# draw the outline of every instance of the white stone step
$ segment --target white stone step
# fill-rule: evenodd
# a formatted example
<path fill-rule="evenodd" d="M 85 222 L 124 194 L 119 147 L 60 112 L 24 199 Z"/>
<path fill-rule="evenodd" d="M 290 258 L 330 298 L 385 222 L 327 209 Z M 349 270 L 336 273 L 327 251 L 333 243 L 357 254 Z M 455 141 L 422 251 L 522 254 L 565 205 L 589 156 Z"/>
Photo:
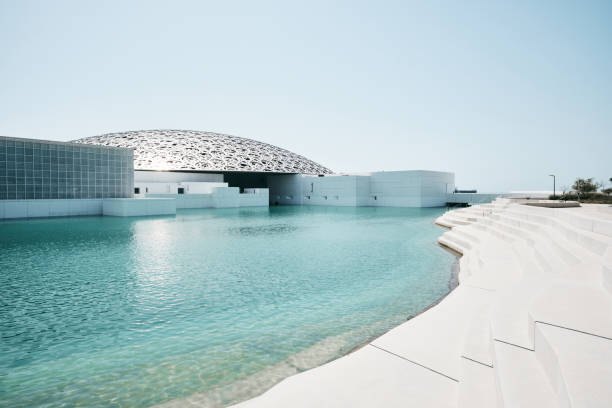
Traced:
<path fill-rule="evenodd" d="M 534 346 L 533 342 L 534 336 L 533 320 L 529 318 L 530 306 L 542 291 L 541 286 L 542 279 L 537 276 L 527 276 L 522 279 L 520 283 L 503 289 L 498 291 L 498 295 L 493 303 L 491 311 L 491 331 L 493 339 L 525 348 L 533 350 Z"/>
<path fill-rule="evenodd" d="M 489 208 L 478 205 L 479 206 L 475 206 L 469 207 L 463 210 L 465 211 L 476 216 L 483 217 L 487 217 L 491 215 L 492 213 L 492 208 Z"/>
<path fill-rule="evenodd" d="M 508 209 L 503 213 L 509 215 L 537 225 L 545 225 L 552 226 L 555 222 L 554 218 L 552 218 L 552 213 L 545 213 L 544 215 L 534 210 L 535 208 L 537 211 L 537 207 L 514 206 Z"/>
<path fill-rule="evenodd" d="M 536 354 L 556 393 L 561 406 L 602 408 L 610 406 L 612 401 L 612 340 L 573 331 L 543 324 L 536 324 Z"/>
<path fill-rule="evenodd" d="M 536 230 L 535 226 L 529 233 L 529 237 L 537 240 L 541 240 L 541 238 L 550 243 L 551 248 L 557 252 L 557 255 L 564 259 L 567 263 L 572 264 L 578 263 L 579 259 L 573 254 L 576 253 L 580 254 L 584 253 L 586 256 L 586 251 L 573 244 L 562 235 L 559 234 L 557 230 L 547 225 L 540 225 Z M 567 246 L 572 246 L 571 251 Z"/>
<path fill-rule="evenodd" d="M 569 328 L 579 331 L 612 339 L 612 295 L 600 285 L 583 284 L 570 281 L 559 280 L 549 282 L 538 295 L 529 307 L 530 319 L 535 322 L 541 322 L 561 327 Z"/>
<path fill-rule="evenodd" d="M 471 251 L 464 253 L 462 257 L 459 260 L 459 271 L 458 278 L 459 284 L 461 284 L 474 273 L 478 273 L 479 266 L 478 259 L 478 255 L 476 250 L 471 250 Z"/>
<path fill-rule="evenodd" d="M 591 232 L 577 229 L 571 227 L 566 224 L 566 226 L 556 228 L 561 229 L 565 236 L 568 240 L 577 244 L 596 255 L 603 256 L 608 249 L 612 247 L 612 240 L 608 237 Z"/>
<path fill-rule="evenodd" d="M 457 211 L 452 211 L 452 216 L 459 220 L 467 222 L 468 224 L 479 221 L 478 220 L 478 219 L 469 213 Z"/>
<path fill-rule="evenodd" d="M 459 232 L 457 232 L 458 228 L 453 229 L 453 230 L 445 232 L 443 235 L 446 239 L 456 243 L 463 248 L 468 250 L 472 248 L 476 242 L 467 236 Z"/>
<path fill-rule="evenodd" d="M 514 243 L 512 250 L 514 257 L 519 263 L 521 276 L 512 282 L 508 281 L 506 285 L 500 287 L 497 297 L 493 303 L 491 322 L 493 329 L 493 337 L 500 340 L 533 349 L 533 323 L 529 318 L 529 307 L 543 290 L 541 286 L 548 283 L 553 276 L 550 272 L 539 265 L 533 253 L 533 249 L 525 242 Z"/>
<path fill-rule="evenodd" d="M 462 256 L 460 260 L 459 277 L 459 284 L 465 283 L 471 276 L 480 276 L 482 272 L 481 271 L 484 266 L 484 262 L 482 260 L 480 256 L 479 249 L 474 248 Z"/>
<path fill-rule="evenodd" d="M 556 395 L 546 375 L 533 351 L 496 341 L 494 345 L 494 369 L 497 393 L 497 406 L 507 408 L 524 408 L 528 407 L 547 408 L 559 407 Z"/>
<path fill-rule="evenodd" d="M 459 214 L 461 214 L 465 217 L 473 222 L 478 222 L 483 219 L 485 219 L 491 216 L 492 212 L 491 210 L 487 210 L 472 208 L 467 208 L 469 209 L 465 209 Z"/>
<path fill-rule="evenodd" d="M 602 256 L 608 248 L 612 247 L 612 240 L 608 236 L 581 229 L 561 218 L 555 217 L 555 212 L 543 213 L 537 213 L 514 209 L 508 211 L 509 214 L 529 220 L 529 221 L 543 225 L 547 225 L 563 235 L 566 239 L 579 245 L 585 249 L 597 255 Z M 549 211 L 555 211 L 551 209 L 545 209 Z"/>
<path fill-rule="evenodd" d="M 477 224 L 486 229 L 487 232 L 496 237 L 500 238 L 508 243 L 512 243 L 515 239 L 514 237 L 510 236 L 507 232 L 502 230 L 490 219 L 486 219 Z"/>
<path fill-rule="evenodd" d="M 549 238 L 548 242 L 552 248 L 562 260 L 571 266 L 576 266 L 576 265 L 581 262 L 581 259 L 590 258 L 592 254 L 582 248 L 563 238 L 551 234 L 547 237 Z"/>
<path fill-rule="evenodd" d="M 544 225 L 539 228 L 533 227 L 527 236 L 529 237 L 528 241 L 532 244 L 534 240 L 541 241 L 538 237 L 544 238 L 544 240 L 556 256 L 548 256 L 554 254 L 545 254 L 544 258 L 551 260 L 559 258 L 569 265 L 576 265 L 583 260 L 586 259 L 592 258 L 592 254 L 575 244 L 565 239 L 549 227 Z M 547 250 L 543 250 L 543 252 L 548 252 Z"/>
<path fill-rule="evenodd" d="M 507 223 L 502 220 L 491 217 L 491 225 L 495 226 L 500 230 L 516 239 L 526 240 L 529 242 L 534 242 L 529 232 L 516 227 L 511 225 Z"/>
<path fill-rule="evenodd" d="M 315 407 L 328 408 L 349 407 L 362 408 L 376 407 L 403 408 L 409 406 L 428 408 L 456 408 L 458 383 L 444 376 L 410 362 L 383 350 L 368 345 L 348 355 L 321 366 L 287 378 L 260 396 L 235 405 L 240 408 L 310 408 Z M 194 406 L 186 404 L 177 406 Z"/>
<path fill-rule="evenodd" d="M 471 222 L 461 218 L 457 217 L 451 212 L 450 213 L 446 213 L 444 216 L 445 220 L 447 220 L 455 224 L 460 225 L 469 225 Z"/>
<path fill-rule="evenodd" d="M 372 344 L 456 380 L 459 375 L 459 365 L 461 356 L 463 352 L 463 342 L 470 319 L 479 310 L 485 309 L 491 300 L 493 292 L 464 285 L 460 285 L 437 305 L 385 334 L 374 340 Z"/>
<path fill-rule="evenodd" d="M 479 363 L 488 366 L 492 367 L 493 363 L 492 339 L 490 327 L 490 303 L 484 307 L 475 311 L 468 324 L 464 339 L 462 357 Z"/>
<path fill-rule="evenodd" d="M 470 219 L 474 222 L 476 222 L 480 219 L 486 216 L 485 212 L 468 208 L 469 209 L 464 209 L 460 211 L 458 209 L 456 212 L 457 214 L 461 214 L 461 215 Z"/>
<path fill-rule="evenodd" d="M 442 225 L 449 225 L 452 229 L 441 236 L 439 242 L 463 254 L 460 260 L 460 286 L 436 306 L 387 333 L 353 354 L 313 370 L 291 377 L 261 396 L 245 403 L 245 407 L 321 406 L 326 407 L 354 406 L 483 407 L 565 407 L 610 406 L 612 384 L 612 240 L 606 235 L 594 231 L 593 223 L 588 219 L 573 219 L 574 214 L 564 215 L 550 209 L 522 206 L 504 198 L 491 204 L 450 211 L 435 221 Z"/>
<path fill-rule="evenodd" d="M 508 211 L 499 211 L 492 216 L 498 219 L 504 219 L 507 223 L 515 226 L 516 227 L 525 227 L 530 230 L 537 229 L 538 225 L 525 220 L 523 217 L 518 217 L 514 215 Z"/>
<path fill-rule="evenodd" d="M 511 246 L 494 235 L 490 235 L 488 240 L 479 246 L 478 251 L 478 256 L 479 264 L 477 270 L 465 283 L 471 286 L 478 287 L 490 290 L 495 290 L 516 283 L 521 277 L 523 273 Z"/>
<path fill-rule="evenodd" d="M 570 283 L 560 280 L 551 280 L 535 276 L 524 277 L 519 285 L 499 291 L 498 295 L 493 303 L 491 314 L 491 323 L 492 335 L 494 339 L 526 348 L 533 349 L 534 329 L 536 322 L 542 322 L 563 327 L 570 327 L 588 333 L 612 338 L 612 297 L 603 288 L 589 285 L 581 285 L 574 282 Z"/>
<path fill-rule="evenodd" d="M 460 366 L 460 374 L 458 388 L 458 408 L 490 408 L 496 406 L 496 400 L 494 368 L 464 358 L 463 357 Z"/>
<path fill-rule="evenodd" d="M 491 218 L 495 220 L 500 221 L 508 225 L 510 225 L 514 227 L 519 228 L 521 227 L 521 221 L 518 220 L 514 218 L 508 217 L 504 212 L 500 212 L 491 216 Z"/>
<path fill-rule="evenodd" d="M 534 232 L 538 231 L 541 227 L 541 225 L 536 224 L 516 216 L 512 215 L 510 212 L 504 211 L 505 212 L 500 212 L 495 215 L 500 219 L 503 220 L 512 225 L 519 228 Z"/>
<path fill-rule="evenodd" d="M 612 294 L 612 264 L 610 265 L 605 264 L 601 266 L 601 269 L 603 285 L 603 286 L 608 292 Z"/>
<path fill-rule="evenodd" d="M 513 247 L 513 251 L 521 267 L 524 276 L 555 276 L 550 271 L 548 267 L 544 267 L 537 258 L 533 244 L 526 242 L 516 242 Z"/>
<path fill-rule="evenodd" d="M 469 232 L 468 226 L 464 226 L 462 227 L 453 229 L 452 233 L 456 234 L 465 239 L 473 244 L 476 244 L 480 242 L 480 238 L 476 235 Z"/>
<path fill-rule="evenodd" d="M 564 279 L 574 279 L 582 282 L 584 281 L 601 282 L 601 271 L 600 267 L 602 259 L 561 237 L 550 236 L 545 239 L 541 239 L 532 247 L 540 264 L 553 274 Z"/>
<path fill-rule="evenodd" d="M 525 221 L 519 221 L 511 217 L 509 217 L 504 213 L 498 213 L 491 218 L 501 225 L 507 228 L 508 231 L 521 238 L 530 242 L 533 242 L 536 237 L 536 233 L 541 229 L 541 227 L 533 224 L 528 227 L 530 228 L 525 228 Z"/>
<path fill-rule="evenodd" d="M 482 240 L 483 236 L 483 231 L 486 231 L 486 227 L 484 223 L 482 222 L 477 222 L 466 226 L 462 226 L 461 229 L 479 238 L 479 240 Z"/>
<path fill-rule="evenodd" d="M 435 224 L 451 229 L 459 225 L 460 224 L 456 224 L 451 221 L 449 221 L 446 217 L 442 216 L 440 216 L 435 220 Z"/>
<path fill-rule="evenodd" d="M 549 242 L 542 240 L 538 240 L 536 244 L 533 245 L 533 252 L 536 259 L 541 267 L 552 275 L 557 276 L 564 274 L 570 266 L 560 257 L 558 255 Z"/>
<path fill-rule="evenodd" d="M 573 209 L 566 208 L 568 209 L 557 209 L 556 214 L 557 216 L 573 226 L 588 231 L 603 235 L 612 238 L 612 220 L 603 218 L 603 213 L 595 214 L 585 212 L 579 213 Z"/>
<path fill-rule="evenodd" d="M 449 239 L 443 235 L 437 238 L 438 243 L 460 254 L 464 254 L 464 252 L 467 252 L 468 248 L 465 247 L 450 239 Z"/>

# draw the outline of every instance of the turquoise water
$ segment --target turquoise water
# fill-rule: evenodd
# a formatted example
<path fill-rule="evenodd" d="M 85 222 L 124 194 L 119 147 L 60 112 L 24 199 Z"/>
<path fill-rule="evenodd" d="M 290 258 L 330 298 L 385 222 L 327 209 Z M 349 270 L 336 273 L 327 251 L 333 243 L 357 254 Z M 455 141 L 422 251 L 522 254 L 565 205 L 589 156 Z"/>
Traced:
<path fill-rule="evenodd" d="M 0 222 L 0 406 L 25 407 L 37 406 L 145 407 L 194 394 L 211 406 L 228 404 L 260 392 L 288 375 L 329 361 L 411 317 L 448 292 L 453 256 L 436 246 L 436 239 L 442 231 L 432 223 L 442 209 L 295 207 L 213 210 L 181 210 L 175 217 L 141 218 L 88 217 Z"/>

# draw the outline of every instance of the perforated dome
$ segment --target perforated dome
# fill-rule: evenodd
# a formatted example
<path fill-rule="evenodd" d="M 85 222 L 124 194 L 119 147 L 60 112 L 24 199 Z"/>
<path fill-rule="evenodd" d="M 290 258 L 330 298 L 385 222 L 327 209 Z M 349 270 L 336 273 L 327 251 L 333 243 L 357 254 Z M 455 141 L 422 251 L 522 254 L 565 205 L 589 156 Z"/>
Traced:
<path fill-rule="evenodd" d="M 144 130 L 113 133 L 79 139 L 73 142 L 78 143 L 130 148 L 134 148 L 134 170 L 233 171 L 312 174 L 329 174 L 330 170 L 308 159 L 284 149 L 268 144 L 245 138 L 209 132 L 182 130 Z"/>

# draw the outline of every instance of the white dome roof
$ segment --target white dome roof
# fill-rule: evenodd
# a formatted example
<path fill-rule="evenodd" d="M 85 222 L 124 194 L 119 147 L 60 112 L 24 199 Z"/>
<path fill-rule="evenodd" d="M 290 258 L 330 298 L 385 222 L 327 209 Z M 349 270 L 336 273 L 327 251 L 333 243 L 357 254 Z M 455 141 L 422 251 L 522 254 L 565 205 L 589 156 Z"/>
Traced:
<path fill-rule="evenodd" d="M 332 171 L 301 156 L 284 149 L 268 144 L 245 138 L 209 132 L 184 130 L 143 130 L 107 134 L 79 139 L 73 142 L 78 143 L 130 148 L 134 149 L 134 170 L 201 171 L 233 171 L 314 174 L 328 174 Z"/>

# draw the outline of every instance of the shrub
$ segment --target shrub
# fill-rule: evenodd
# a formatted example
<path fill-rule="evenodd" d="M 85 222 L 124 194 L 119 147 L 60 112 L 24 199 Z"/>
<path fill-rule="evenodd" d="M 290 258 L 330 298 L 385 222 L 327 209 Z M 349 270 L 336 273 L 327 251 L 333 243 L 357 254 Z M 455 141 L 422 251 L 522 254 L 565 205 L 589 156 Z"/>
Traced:
<path fill-rule="evenodd" d="M 607 204 L 612 204 L 612 195 L 594 192 L 590 192 L 588 193 L 583 193 L 579 194 L 573 193 L 568 193 L 560 195 L 554 196 L 550 195 L 549 199 L 553 200 L 572 201 L 578 201 L 584 203 Z"/>
<path fill-rule="evenodd" d="M 576 192 L 581 193 L 588 193 L 595 192 L 601 187 L 600 183 L 594 182 L 592 178 L 585 179 L 577 178 L 572 187 Z"/>

